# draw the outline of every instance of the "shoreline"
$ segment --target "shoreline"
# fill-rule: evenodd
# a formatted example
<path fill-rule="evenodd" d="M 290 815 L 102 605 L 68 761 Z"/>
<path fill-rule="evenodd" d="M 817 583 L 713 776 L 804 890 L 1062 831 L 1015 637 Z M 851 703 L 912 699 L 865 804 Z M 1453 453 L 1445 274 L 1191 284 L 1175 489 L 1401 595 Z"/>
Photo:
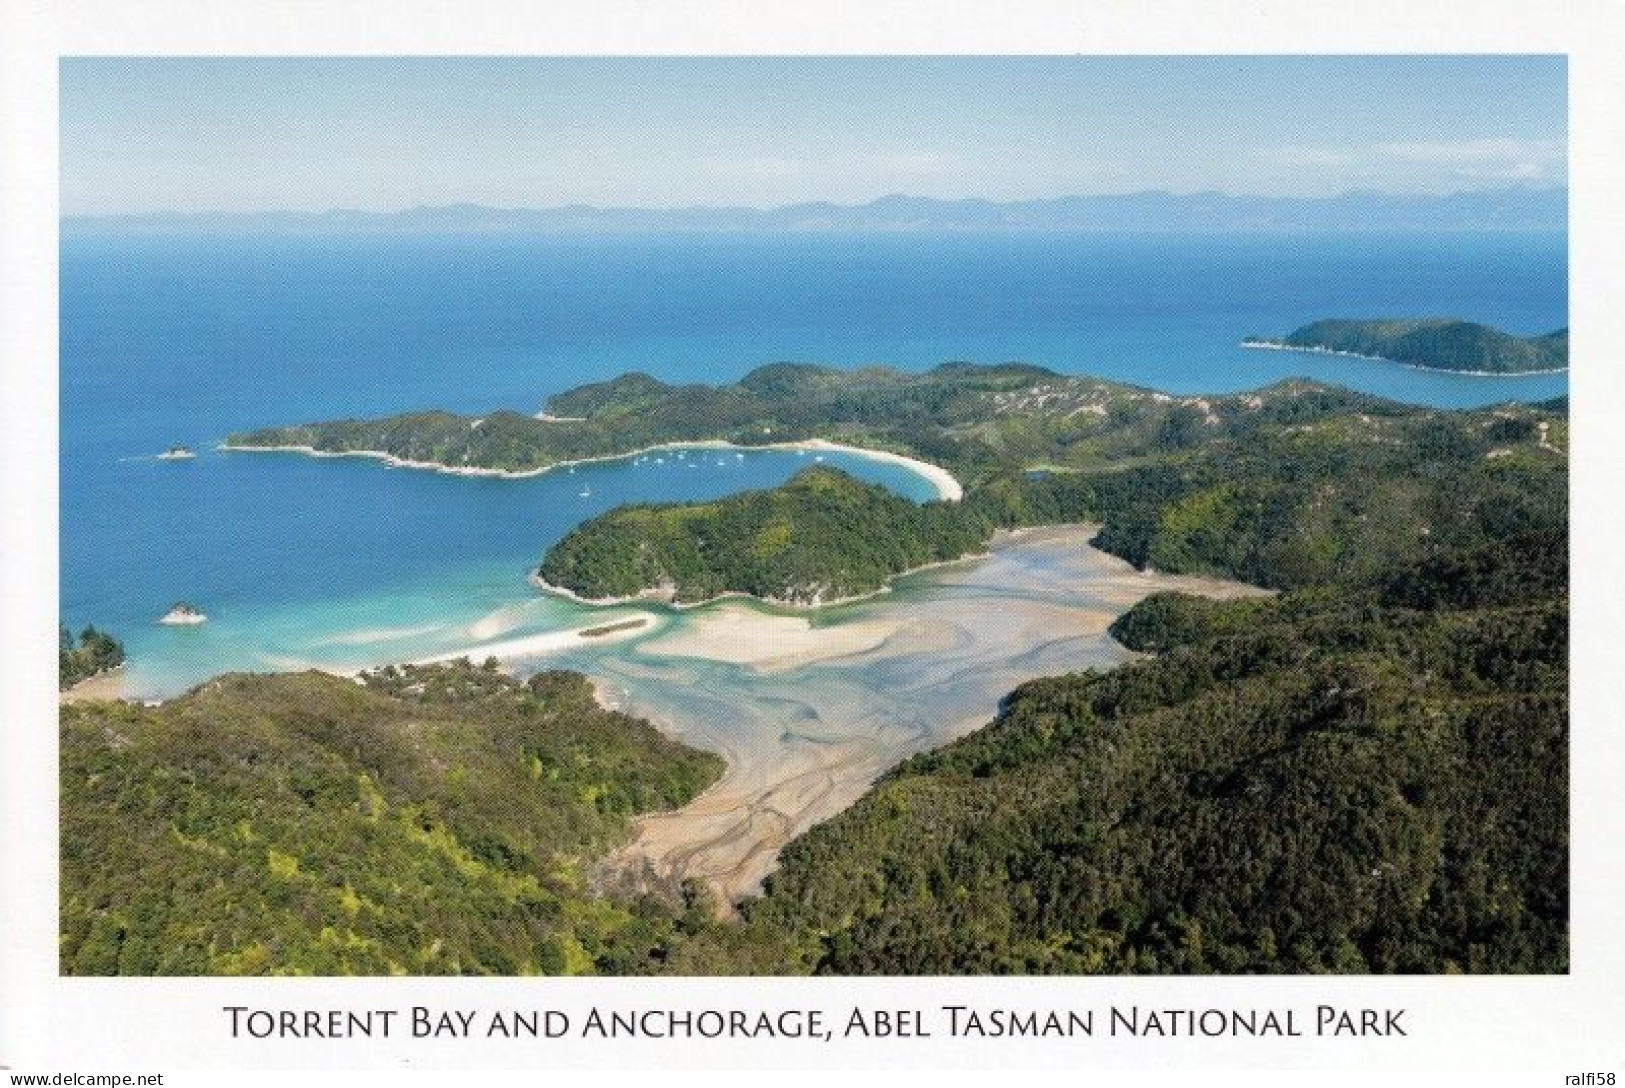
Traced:
<path fill-rule="evenodd" d="M 587 646 L 611 644 L 643 636 L 659 627 L 660 618 L 656 613 L 644 612 L 629 615 L 608 624 L 601 623 L 562 630 L 550 630 L 478 644 L 411 660 L 404 664 L 419 665 L 441 664 L 466 658 L 477 665 L 486 658 L 495 658 L 499 663 L 577 649 Z M 368 666 L 355 672 L 369 671 L 382 666 Z"/>
<path fill-rule="evenodd" d="M 1251 350 L 1267 350 L 1316 355 L 1326 355 L 1380 362 L 1422 372 L 1473 377 L 1516 378 L 1565 374 L 1571 369 L 1567 367 L 1535 370 L 1501 371 L 1462 370 L 1411 363 L 1386 357 L 1317 346 L 1295 345 L 1280 341 L 1254 341 L 1242 340 L 1237 346 Z"/>
<path fill-rule="evenodd" d="M 600 701 L 651 721 L 664 734 L 724 758 L 723 776 L 677 810 L 635 817 L 633 838 L 597 863 L 596 886 L 633 891 L 674 887 L 685 879 L 699 879 L 714 889 L 720 917 L 732 917 L 741 901 L 758 893 L 786 843 L 855 803 L 874 780 L 912 755 L 937 748 L 996 720 L 1000 700 L 1031 679 L 1086 667 L 1113 667 L 1136 658 L 1108 635 L 1111 622 L 1146 595 L 1166 588 L 1216 597 L 1268 595 L 1270 590 L 1224 579 L 1149 573 L 1089 545 L 1099 526 L 1074 522 L 1001 532 L 986 557 L 943 579 L 942 585 L 812 627 L 805 616 L 775 616 L 745 605 L 724 606 L 639 644 L 633 663 L 607 658 L 589 671 Z M 703 691 L 693 693 L 695 661 L 728 666 L 728 672 L 707 673 Z"/>
<path fill-rule="evenodd" d="M 92 700 L 128 701 L 129 697 L 124 690 L 125 664 L 121 663 L 115 666 L 79 680 L 68 688 L 59 690 L 59 706 Z"/>
<path fill-rule="evenodd" d="M 868 601 L 892 592 L 892 584 L 898 579 L 922 572 L 989 557 L 993 549 L 991 542 L 988 550 L 970 553 L 953 558 L 922 564 L 888 576 L 884 584 L 874 590 L 810 604 L 802 604 L 773 597 L 763 597 L 743 591 L 728 591 L 694 602 L 680 602 L 662 598 L 657 590 L 646 590 L 631 596 L 596 598 L 584 597 L 567 588 L 548 583 L 535 568 L 527 576 L 527 582 L 540 591 L 586 607 L 607 608 L 631 605 L 656 605 L 681 613 L 729 602 L 750 602 L 799 614 L 813 613 L 829 608 Z M 1009 530 L 996 530 L 994 541 L 999 533 L 1013 532 Z"/>
<path fill-rule="evenodd" d="M 718 439 L 704 439 L 661 443 L 615 454 L 557 461 L 535 469 L 516 470 L 450 465 L 439 462 L 411 460 L 380 450 L 321 450 L 309 445 L 244 445 L 222 442 L 215 448 L 227 453 L 294 453 L 317 458 L 359 457 L 383 461 L 388 467 L 440 472 L 452 475 L 514 479 L 531 478 L 580 465 L 621 461 L 663 451 L 690 449 L 727 450 L 744 452 L 766 450 L 802 450 L 812 452 L 840 452 L 865 459 L 903 467 L 931 484 L 937 492 L 937 501 L 961 501 L 964 493 L 962 485 L 946 468 L 901 454 L 838 443 L 824 439 L 809 439 L 790 442 L 744 445 Z"/>

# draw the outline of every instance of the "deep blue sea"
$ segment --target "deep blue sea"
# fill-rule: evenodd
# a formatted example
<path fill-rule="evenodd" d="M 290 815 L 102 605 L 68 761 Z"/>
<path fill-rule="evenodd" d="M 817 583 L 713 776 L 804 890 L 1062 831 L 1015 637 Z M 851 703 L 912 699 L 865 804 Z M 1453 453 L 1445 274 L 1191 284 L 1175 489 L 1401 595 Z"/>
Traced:
<path fill-rule="evenodd" d="M 1303 374 L 1416 403 L 1456 407 L 1564 394 L 1565 375 L 1493 379 L 1425 373 L 1377 362 L 1239 349 L 1238 340 L 1330 316 L 1451 315 L 1536 334 L 1567 324 L 1567 243 L 1561 235 L 1028 237 L 1020 236 L 169 238 L 67 236 L 63 242 L 61 272 L 61 609 L 66 624 L 107 627 L 127 642 L 133 691 L 165 695 L 223 669 L 373 664 L 578 622 L 570 606 L 536 597 L 523 578 L 546 547 L 583 518 L 622 502 L 700 497 L 779 482 L 807 462 L 787 452 L 602 464 L 525 480 L 475 479 L 395 469 L 370 461 L 214 452 L 227 432 L 264 425 L 438 407 L 475 414 L 500 407 L 536 412 L 550 393 L 636 369 L 673 381 L 726 382 L 765 362 L 787 360 L 926 368 L 947 360 L 1021 361 L 1183 393 L 1236 391 Z M 831 460 L 919 499 L 931 491 L 900 468 L 831 456 Z M 212 617 L 199 629 L 160 628 L 154 620 L 183 597 Z M 195 462 L 157 462 L 152 456 L 177 442 L 199 449 Z"/>

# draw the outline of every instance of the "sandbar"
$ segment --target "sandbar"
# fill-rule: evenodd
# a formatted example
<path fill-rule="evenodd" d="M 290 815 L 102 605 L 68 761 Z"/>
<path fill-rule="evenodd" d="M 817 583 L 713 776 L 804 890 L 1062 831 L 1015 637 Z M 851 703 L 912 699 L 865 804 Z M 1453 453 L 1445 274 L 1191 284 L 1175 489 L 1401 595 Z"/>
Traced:
<path fill-rule="evenodd" d="M 580 628 L 558 631 L 545 631 L 513 638 L 480 643 L 413 660 L 410 664 L 421 665 L 441 663 L 467 658 L 477 663 L 492 658 L 505 662 L 558 653 L 590 645 L 601 645 L 642 636 L 660 617 L 652 613 L 639 613 L 612 617 Z"/>
<path fill-rule="evenodd" d="M 759 671 L 768 672 L 837 659 L 876 648 L 907 625 L 907 619 L 880 618 L 816 625 L 805 617 L 769 614 L 737 602 L 714 605 L 638 647 L 641 653 L 661 657 L 690 657 L 749 666 Z"/>

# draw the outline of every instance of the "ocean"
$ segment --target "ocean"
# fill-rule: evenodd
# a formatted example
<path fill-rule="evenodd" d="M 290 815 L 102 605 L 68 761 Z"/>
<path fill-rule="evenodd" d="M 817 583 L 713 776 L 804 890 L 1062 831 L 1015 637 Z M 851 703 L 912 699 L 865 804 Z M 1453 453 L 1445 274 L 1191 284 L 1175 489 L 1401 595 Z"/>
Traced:
<path fill-rule="evenodd" d="M 71 628 L 94 623 L 127 643 L 131 692 L 167 696 L 222 670 L 353 666 L 422 657 L 493 638 L 580 625 L 579 608 L 535 595 L 524 577 L 547 547 L 582 519 L 623 502 L 695 499 L 780 482 L 807 462 L 786 451 L 670 459 L 665 466 L 613 462 L 516 481 L 391 469 L 374 461 L 216 452 L 227 432 L 266 425 L 440 407 L 475 414 L 501 407 L 536 412 L 550 393 L 636 369 L 670 381 L 729 382 L 759 364 L 786 360 L 923 369 L 945 361 L 1024 361 L 1180 393 L 1236 391 L 1301 374 L 1414 403 L 1454 407 L 1563 395 L 1566 375 L 1487 379 L 1431 373 L 1365 360 L 1241 350 L 1243 335 L 1278 335 L 1323 316 L 1452 315 L 1532 334 L 1567 324 L 1567 245 L 1563 235 L 929 236 L 125 237 L 66 234 L 61 251 L 61 616 Z M 829 461 L 920 500 L 932 493 L 925 481 L 898 467 L 830 454 Z M 196 603 L 212 621 L 189 630 L 154 622 L 179 598 Z M 198 449 L 195 462 L 161 462 L 154 455 L 177 443 Z"/>

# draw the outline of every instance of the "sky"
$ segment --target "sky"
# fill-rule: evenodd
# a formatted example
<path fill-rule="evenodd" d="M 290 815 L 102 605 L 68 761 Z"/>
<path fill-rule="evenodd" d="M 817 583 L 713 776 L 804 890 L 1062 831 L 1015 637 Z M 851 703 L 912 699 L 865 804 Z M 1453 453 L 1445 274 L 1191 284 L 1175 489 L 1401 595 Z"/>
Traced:
<path fill-rule="evenodd" d="M 466 202 L 497 206 L 773 207 L 810 200 L 858 203 L 888 194 L 1005 200 L 1148 190 L 1324 197 L 1358 189 L 1413 194 L 1566 184 L 1566 63 L 1562 57 L 1411 57 L 583 58 L 66 58 L 61 67 L 61 190 L 64 215 L 169 211 L 388 210 Z"/>

